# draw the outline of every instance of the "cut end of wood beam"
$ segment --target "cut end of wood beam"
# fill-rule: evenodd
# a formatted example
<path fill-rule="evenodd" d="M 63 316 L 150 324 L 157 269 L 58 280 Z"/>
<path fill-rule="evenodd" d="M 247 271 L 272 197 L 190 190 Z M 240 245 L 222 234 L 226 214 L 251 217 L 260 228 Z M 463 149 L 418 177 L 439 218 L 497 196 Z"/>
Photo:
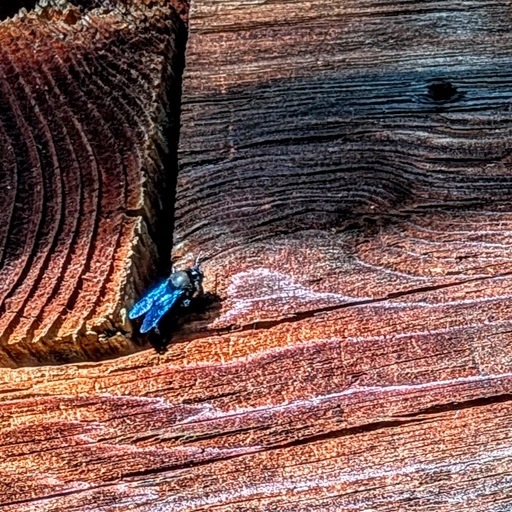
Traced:
<path fill-rule="evenodd" d="M 181 71 L 176 49 L 183 39 L 184 25 L 170 3 L 139 1 L 101 7 L 101 2 L 86 2 L 80 7 L 64 2 L 48 2 L 0 22 L 0 215 L 0 366 L 15 366 L 101 359 L 137 350 L 125 312 L 154 276 L 160 250 L 162 229 L 160 218 L 169 206 L 169 189 L 175 179 L 168 170 L 172 128 L 168 113 L 180 95 L 171 93 Z"/>

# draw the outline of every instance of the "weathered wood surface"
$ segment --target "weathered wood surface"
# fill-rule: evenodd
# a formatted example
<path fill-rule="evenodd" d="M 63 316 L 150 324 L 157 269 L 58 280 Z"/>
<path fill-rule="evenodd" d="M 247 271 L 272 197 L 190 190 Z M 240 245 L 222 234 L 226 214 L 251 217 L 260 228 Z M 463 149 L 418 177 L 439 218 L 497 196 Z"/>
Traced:
<path fill-rule="evenodd" d="M 230 357 L 229 346 L 244 345 L 252 339 L 243 333 L 226 339 L 210 338 L 173 346 L 166 357 L 143 352 L 113 362 L 43 369 L 3 370 L 0 410 L 0 501 L 3 511 L 49 510 L 292 510 L 454 510 L 504 510 L 511 504 L 510 477 L 512 450 L 510 439 L 512 374 L 465 372 L 463 358 L 446 350 L 443 358 L 417 351 L 416 365 L 425 369 L 423 379 L 407 376 L 407 344 L 396 342 L 361 351 L 339 339 L 256 353 L 248 357 Z"/>
<path fill-rule="evenodd" d="M 257 443 L 265 431 L 271 439 L 260 444 L 273 453 L 246 459 L 252 470 L 242 471 L 239 461 L 224 464 L 243 481 L 209 502 L 227 510 L 503 510 L 512 505 L 507 475 L 512 445 L 505 440 L 499 456 L 493 440 L 507 430 L 502 414 L 511 396 L 511 285 L 512 174 L 510 152 L 512 78 L 510 5 L 499 2 L 314 2 L 216 2 L 204 0 L 192 4 L 184 85 L 175 228 L 175 256 L 188 259 L 198 251 L 208 256 L 206 285 L 224 299 L 220 312 L 210 326 L 220 333 L 235 327 L 242 331 L 225 344 L 215 343 L 221 361 L 245 360 L 234 387 L 262 397 L 251 406 L 274 414 L 269 425 L 254 427 L 241 420 L 236 426 Z M 274 426 L 283 409 L 301 411 L 285 426 Z M 232 410 L 252 408 L 222 387 Z M 255 377 L 250 370 L 254 360 L 266 361 Z M 272 470 L 262 460 L 273 459 Z M 197 485 L 209 485 L 206 476 Z"/>
<path fill-rule="evenodd" d="M 169 105 L 168 93 L 181 71 L 176 48 L 184 35 L 184 26 L 168 2 L 135 1 L 128 8 L 109 2 L 110 8 L 101 7 L 105 2 L 89 0 L 75 3 L 57 2 L 0 22 L 0 347 L 0 366 L 9 366 L 89 360 L 131 352 L 136 348 L 130 339 L 131 329 L 124 317 L 124 306 L 146 286 L 157 259 L 153 234 L 159 230 L 158 218 L 170 197 L 164 183 L 175 180 L 165 176 L 164 163 L 168 149 L 169 112 L 178 105 Z"/>
<path fill-rule="evenodd" d="M 498 1 L 373 3 L 369 2 L 239 2 L 196 0 L 192 7 L 183 99 L 174 255 L 181 264 L 203 255 L 206 290 L 218 297 L 206 312 L 184 326 L 164 357 L 146 351 L 109 362 L 0 371 L 0 509 L 9 511 L 56 510 L 91 511 L 137 510 L 304 511 L 346 510 L 499 512 L 512 508 L 511 471 L 512 364 L 511 245 L 512 224 L 510 151 L 511 29 L 509 5 Z"/>

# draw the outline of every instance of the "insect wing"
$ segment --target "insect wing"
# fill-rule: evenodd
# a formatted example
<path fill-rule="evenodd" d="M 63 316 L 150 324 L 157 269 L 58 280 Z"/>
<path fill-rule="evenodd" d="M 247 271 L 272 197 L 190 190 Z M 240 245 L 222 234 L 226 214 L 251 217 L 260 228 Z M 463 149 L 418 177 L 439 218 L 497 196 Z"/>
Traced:
<path fill-rule="evenodd" d="M 134 319 L 148 312 L 152 307 L 156 303 L 163 297 L 172 292 L 168 282 L 170 281 L 166 280 L 159 285 L 145 296 L 140 299 L 133 307 L 129 312 L 127 316 L 131 319 Z"/>
<path fill-rule="evenodd" d="M 150 309 L 145 317 L 140 329 L 140 333 L 144 333 L 156 327 L 158 323 L 161 319 L 173 306 L 180 298 L 183 295 L 184 291 L 180 289 L 175 289 L 171 290 L 169 289 L 167 293 L 161 297 L 158 301 L 153 303 Z"/>

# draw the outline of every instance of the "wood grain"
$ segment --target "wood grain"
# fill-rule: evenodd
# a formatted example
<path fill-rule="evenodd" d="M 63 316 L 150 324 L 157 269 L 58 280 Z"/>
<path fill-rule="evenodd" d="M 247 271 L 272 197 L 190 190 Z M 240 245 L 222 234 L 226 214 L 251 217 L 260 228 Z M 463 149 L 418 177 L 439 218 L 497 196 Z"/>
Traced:
<path fill-rule="evenodd" d="M 343 227 L 359 216 L 420 212 L 501 202 L 507 206 L 511 196 L 510 149 L 510 11 L 508 4 L 497 1 L 444 2 L 408 1 L 378 5 L 372 1 L 346 1 L 325 4 L 275 1 L 257 3 L 200 1 L 193 6 L 184 90 L 175 240 L 179 257 L 199 245 L 211 256 L 258 238 L 305 229 Z M 455 89 L 448 97 L 433 86 L 445 81 Z M 201 205 L 200 222 L 194 206 L 198 200 Z"/>
<path fill-rule="evenodd" d="M 435 511 L 500 512 L 510 509 L 512 359 L 510 149 L 510 8 L 500 1 L 374 3 L 369 1 L 251 2 L 196 0 L 192 6 L 182 105 L 180 159 L 175 215 L 174 257 L 182 265 L 202 255 L 208 298 L 188 315 L 165 356 L 146 351 L 105 362 L 0 370 L 0 509 L 10 511 L 317 511 Z"/>
<path fill-rule="evenodd" d="M 186 362 L 204 334 L 216 333 L 219 341 L 203 351 L 222 365 L 237 361 L 241 372 L 226 379 L 220 370 L 214 398 L 245 414 L 247 396 L 271 419 L 262 426 L 240 418 L 232 435 L 241 445 L 248 438 L 263 447 L 266 455 L 235 457 L 210 473 L 208 464 L 198 469 L 199 487 L 209 486 L 212 476 L 224 492 L 213 488 L 211 502 L 201 491 L 184 496 L 180 510 L 423 510 L 503 510 L 511 506 L 508 488 L 491 483 L 486 495 L 484 482 L 504 482 L 510 455 L 490 463 L 460 460 L 478 444 L 462 418 L 467 413 L 482 440 L 482 458 L 494 458 L 494 437 L 504 424 L 500 410 L 510 399 L 511 331 L 511 170 L 510 147 L 511 35 L 509 6 L 500 2 L 354 2 L 204 2 L 193 3 L 184 84 L 174 252 L 176 259 L 186 261 L 199 252 L 205 257 L 206 288 L 222 298 L 220 309 L 208 325 L 190 324 L 181 335 L 187 342 Z M 206 434 L 205 446 L 219 446 L 216 431 Z M 294 418 L 282 425 L 283 409 L 296 411 Z M 341 461 L 336 446 L 354 452 Z M 448 484 L 433 475 L 443 466 Z M 410 438 L 422 446 L 422 452 L 411 451 Z M 415 461 L 404 469 L 400 456 Z M 441 466 L 428 466 L 432 456 Z M 476 469 L 475 480 L 464 473 Z"/>
<path fill-rule="evenodd" d="M 494 374 L 465 369 L 470 354 L 440 355 L 428 353 L 419 346 L 413 363 L 411 343 L 389 343 L 351 351 L 348 342 L 315 342 L 225 362 L 228 339 L 212 338 L 174 345 L 165 357 L 145 352 L 111 362 L 39 369 L 1 370 L 0 439 L 1 506 L 7 510 L 115 510 L 119 508 L 138 510 L 207 510 L 214 507 L 223 510 L 297 510 L 383 507 L 387 510 L 431 510 L 433 506 L 457 503 L 462 510 L 501 510 L 512 502 L 508 473 L 512 459 L 509 434 L 512 375 L 496 369 Z M 252 340 L 246 332 L 230 336 L 231 345 Z M 424 368 L 423 375 L 413 376 L 406 367 Z M 222 351 L 205 357 L 205 344 Z"/>
<path fill-rule="evenodd" d="M 101 8 L 101 2 L 88 2 L 83 5 L 63 4 L 59 7 L 48 5 L 0 22 L 0 182 L 3 194 L 0 209 L 0 365 L 7 366 L 99 359 L 136 350 L 123 312 L 126 304 L 148 284 L 156 266 L 158 243 L 152 239 L 161 229 L 160 212 L 169 202 L 164 193 L 173 179 L 165 176 L 164 161 L 168 160 L 169 119 L 172 109 L 167 96 L 180 70 L 175 51 L 182 23 L 167 2 L 134 2 L 129 9 Z"/>

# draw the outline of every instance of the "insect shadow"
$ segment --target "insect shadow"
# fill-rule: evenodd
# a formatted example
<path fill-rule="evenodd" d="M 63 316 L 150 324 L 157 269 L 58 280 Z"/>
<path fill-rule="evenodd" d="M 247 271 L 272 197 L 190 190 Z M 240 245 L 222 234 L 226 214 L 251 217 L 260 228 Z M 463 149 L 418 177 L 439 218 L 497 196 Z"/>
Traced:
<path fill-rule="evenodd" d="M 165 353 L 172 342 L 197 337 L 198 333 L 202 333 L 207 332 L 209 323 L 220 314 L 222 300 L 220 296 L 213 293 L 208 292 L 192 298 L 188 306 L 176 308 L 163 316 L 159 324 L 158 330 L 152 330 L 147 333 L 146 338 L 156 351 L 157 353 L 161 354 Z"/>
<path fill-rule="evenodd" d="M 217 310 L 220 310 L 220 298 L 212 294 L 204 294 L 202 283 L 204 276 L 197 259 L 194 266 L 180 271 L 173 270 L 167 278 L 161 280 L 152 288 L 143 294 L 140 298 L 128 312 L 128 317 L 137 322 L 141 321 L 138 329 L 141 335 L 147 335 L 149 342 L 159 352 L 165 351 L 171 340 L 171 333 L 178 331 L 186 320 L 191 321 L 196 316 L 196 325 L 198 314 L 209 312 L 209 319 L 214 309 L 213 305 L 218 304 Z"/>

